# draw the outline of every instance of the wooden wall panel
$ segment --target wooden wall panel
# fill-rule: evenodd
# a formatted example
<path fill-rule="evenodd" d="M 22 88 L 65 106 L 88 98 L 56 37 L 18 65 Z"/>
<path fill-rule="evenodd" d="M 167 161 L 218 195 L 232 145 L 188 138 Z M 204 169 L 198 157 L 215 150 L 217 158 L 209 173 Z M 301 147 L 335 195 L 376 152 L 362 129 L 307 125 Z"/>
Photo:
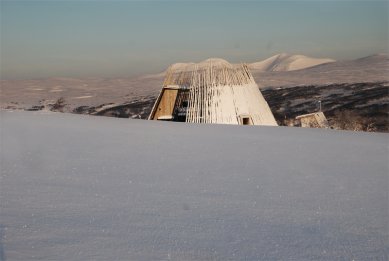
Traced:
<path fill-rule="evenodd" d="M 174 107 L 178 91 L 177 89 L 164 89 L 154 114 L 153 120 L 157 120 L 159 116 L 169 116 L 173 114 Z"/>

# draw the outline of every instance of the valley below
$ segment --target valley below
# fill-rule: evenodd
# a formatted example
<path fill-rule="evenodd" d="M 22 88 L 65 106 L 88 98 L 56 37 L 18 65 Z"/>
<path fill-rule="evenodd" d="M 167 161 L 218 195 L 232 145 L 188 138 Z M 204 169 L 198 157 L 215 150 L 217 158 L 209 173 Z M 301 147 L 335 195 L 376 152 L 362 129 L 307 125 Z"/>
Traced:
<path fill-rule="evenodd" d="M 321 109 L 326 116 L 331 127 L 335 129 L 377 132 L 389 132 L 389 82 L 371 82 L 369 83 L 349 83 L 322 85 L 315 85 L 284 87 L 270 87 L 261 89 L 262 93 L 269 105 L 277 121 L 280 126 L 296 126 L 295 118 L 300 115 L 319 111 L 321 101 Z M 25 106 L 20 106 L 16 103 L 9 104 L 5 109 L 34 111 L 41 110 L 46 110 L 71 113 L 126 118 L 146 119 L 149 115 L 158 94 L 150 94 L 152 95 L 130 98 L 126 101 L 104 103 L 93 105 L 79 103 L 75 106 L 69 103 L 66 97 L 60 98 L 53 102 L 45 105 L 44 101 L 38 103 L 34 105 Z"/>
<path fill-rule="evenodd" d="M 387 54 L 379 54 L 348 61 L 337 61 L 326 59 L 315 59 L 304 56 L 280 54 L 269 58 L 263 61 L 249 64 L 254 78 L 280 126 L 297 126 L 295 119 L 299 115 L 311 113 L 322 110 L 327 118 L 332 129 L 378 132 L 389 132 L 389 59 Z M 147 119 L 155 101 L 161 89 L 166 71 L 161 73 L 142 75 L 130 78 L 116 78 L 112 79 L 98 78 L 75 79 L 71 78 L 57 78 L 26 80 L 1 80 L 1 92 L 0 109 L 7 110 L 22 110 L 35 111 L 42 110 L 71 113 L 126 118 Z M 171 66 L 184 67 L 190 63 L 178 63 Z"/>

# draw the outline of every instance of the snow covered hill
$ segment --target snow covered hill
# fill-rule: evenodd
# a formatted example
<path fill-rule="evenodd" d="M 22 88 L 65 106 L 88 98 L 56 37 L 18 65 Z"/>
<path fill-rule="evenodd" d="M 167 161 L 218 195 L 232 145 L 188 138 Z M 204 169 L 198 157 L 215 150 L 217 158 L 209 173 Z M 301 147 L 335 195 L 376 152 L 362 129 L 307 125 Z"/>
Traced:
<path fill-rule="evenodd" d="M 327 130 L 277 127 L 205 125 L 122 119 L 42 112 L 2 112 L 0 116 L 1 135 L 0 216 L 0 260 L 388 260 L 388 135 Z"/>
<path fill-rule="evenodd" d="M 334 62 L 335 60 L 327 58 L 315 58 L 309 57 L 302 55 L 292 55 L 284 53 L 281 53 L 259 62 L 252 63 L 248 65 L 251 70 L 266 72 L 273 71 L 291 71 L 303 69 L 312 67 L 317 65 Z"/>
<path fill-rule="evenodd" d="M 347 83 L 385 82 L 389 82 L 389 58 L 388 54 L 377 54 L 353 60 L 336 61 L 322 64 L 300 70 L 284 71 L 267 71 L 253 70 L 252 73 L 258 85 L 265 87 L 278 87 L 282 86 L 287 87 L 301 85 L 318 85 L 340 83 L 338 84 Z"/>
<path fill-rule="evenodd" d="M 264 72 L 275 71 L 290 71 L 303 69 L 312 67 L 318 65 L 328 63 L 336 61 L 328 58 L 314 58 L 302 55 L 294 55 L 283 53 L 272 56 L 262 61 L 257 62 L 248 64 L 248 67 L 252 70 Z M 209 58 L 199 63 L 199 67 L 202 64 L 207 64 L 211 60 L 216 63 L 229 63 L 225 60 L 220 58 Z M 183 69 L 188 66 L 195 64 L 190 62 L 188 63 L 176 63 L 171 66 L 176 70 Z"/>

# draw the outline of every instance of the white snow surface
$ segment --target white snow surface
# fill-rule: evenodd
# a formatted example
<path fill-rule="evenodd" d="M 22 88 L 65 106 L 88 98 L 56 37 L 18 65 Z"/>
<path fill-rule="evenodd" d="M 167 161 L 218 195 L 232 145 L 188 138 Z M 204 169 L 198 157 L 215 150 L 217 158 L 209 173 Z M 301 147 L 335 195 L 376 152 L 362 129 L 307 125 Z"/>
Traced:
<path fill-rule="evenodd" d="M 388 260 L 388 135 L 327 130 L 280 127 L 209 125 L 121 119 L 42 112 L 9 112 L 1 111 L 0 260 Z"/>
<path fill-rule="evenodd" d="M 259 72 L 285 71 L 291 71 L 303 69 L 313 67 L 322 64 L 328 63 L 335 62 L 335 60 L 328 58 L 315 58 L 297 54 L 295 55 L 284 53 L 280 53 L 261 61 L 248 64 L 248 67 L 252 70 Z M 209 58 L 198 63 L 197 66 L 200 68 L 207 66 L 210 61 L 214 64 L 223 64 L 232 65 L 227 61 L 220 58 Z M 187 63 L 176 63 L 171 66 L 175 71 L 183 70 L 187 70 L 188 67 L 196 65 L 192 61 Z"/>
<path fill-rule="evenodd" d="M 302 55 L 293 55 L 282 53 L 283 54 L 278 54 L 259 62 L 252 63 L 248 65 L 250 69 L 257 71 L 265 72 L 278 71 L 290 71 L 299 70 L 327 63 L 335 62 L 335 60 L 327 58 L 314 58 Z"/>

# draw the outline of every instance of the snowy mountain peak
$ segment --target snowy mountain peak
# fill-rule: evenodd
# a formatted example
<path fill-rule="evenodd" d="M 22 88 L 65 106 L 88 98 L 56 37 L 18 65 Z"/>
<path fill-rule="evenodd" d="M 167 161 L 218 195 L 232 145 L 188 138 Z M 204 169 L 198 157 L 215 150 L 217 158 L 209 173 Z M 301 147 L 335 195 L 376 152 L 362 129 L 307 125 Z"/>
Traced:
<path fill-rule="evenodd" d="M 273 56 L 269 58 L 262 61 L 249 64 L 249 68 L 253 70 L 266 72 L 273 71 L 290 71 L 303 69 L 307 68 L 326 63 L 334 62 L 335 60 L 327 58 L 314 58 L 299 54 L 295 55 L 291 55 L 286 53 L 282 53 Z"/>

